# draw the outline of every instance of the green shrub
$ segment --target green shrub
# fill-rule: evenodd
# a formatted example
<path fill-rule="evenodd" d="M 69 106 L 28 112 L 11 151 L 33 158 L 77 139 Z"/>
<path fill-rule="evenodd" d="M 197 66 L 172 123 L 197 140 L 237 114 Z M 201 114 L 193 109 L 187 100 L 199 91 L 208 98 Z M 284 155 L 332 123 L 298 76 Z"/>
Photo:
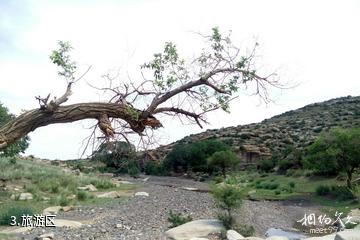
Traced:
<path fill-rule="evenodd" d="M 88 193 L 85 191 L 78 191 L 76 195 L 78 200 L 81 201 L 85 201 L 88 197 Z"/>
<path fill-rule="evenodd" d="M 70 203 L 71 202 L 70 199 L 69 199 L 64 195 L 62 195 L 64 194 L 60 195 L 57 199 L 59 205 L 62 206 L 68 206 Z"/>
<path fill-rule="evenodd" d="M 273 190 L 278 188 L 279 187 L 279 183 L 272 182 L 268 183 L 269 182 L 265 182 L 263 183 L 259 183 L 255 185 L 256 188 L 261 189 L 261 188 L 264 189 Z"/>
<path fill-rule="evenodd" d="M 293 176 L 295 174 L 296 170 L 294 169 L 287 169 L 286 172 L 286 176 L 289 177 Z"/>
<path fill-rule="evenodd" d="M 287 159 L 282 159 L 281 161 L 280 159 L 279 166 L 279 171 L 281 172 L 285 172 L 292 167 L 293 167 L 293 162 Z"/>
<path fill-rule="evenodd" d="M 138 163 L 134 160 L 132 160 L 128 162 L 128 165 L 127 170 L 129 175 L 133 177 L 137 177 L 139 175 L 140 171 L 140 169 Z"/>
<path fill-rule="evenodd" d="M 348 187 L 344 186 L 335 186 L 335 185 L 328 187 L 330 186 L 328 186 L 321 185 L 316 188 L 316 194 L 320 196 L 328 196 L 336 199 L 340 201 L 343 201 L 355 199 L 356 197 L 353 193 Z"/>
<path fill-rule="evenodd" d="M 353 193 L 348 187 L 344 186 L 331 186 L 330 193 L 330 194 L 338 200 L 341 201 L 351 200 L 356 198 Z"/>
<path fill-rule="evenodd" d="M 60 187 L 58 184 L 53 184 L 55 185 L 51 185 L 51 190 L 50 188 L 51 193 L 59 193 Z"/>
<path fill-rule="evenodd" d="M 275 195 L 278 195 L 282 192 L 280 190 L 276 190 L 274 191 Z"/>
<path fill-rule="evenodd" d="M 274 162 L 270 159 L 265 159 L 261 160 L 259 165 L 259 169 L 266 172 L 270 172 L 274 167 L 275 166 Z"/>
<path fill-rule="evenodd" d="M 171 223 L 170 228 L 173 228 L 183 224 L 187 222 L 188 222 L 192 221 L 192 217 L 190 215 L 186 216 L 182 216 L 182 214 L 180 213 L 175 213 L 170 210 L 168 220 Z"/>
<path fill-rule="evenodd" d="M 228 229 L 232 229 L 235 224 L 235 220 L 233 216 L 230 213 L 230 215 L 226 213 L 220 213 L 217 215 L 218 219 L 219 220 L 220 220 L 225 228 L 225 229 L 230 230 Z"/>
<path fill-rule="evenodd" d="M 93 158 L 94 160 L 98 160 L 106 164 L 107 167 L 115 168 L 120 172 L 128 172 L 128 168 L 127 166 L 129 161 L 132 161 L 135 157 L 135 146 L 125 141 L 115 141 L 113 142 L 106 142 L 100 145 L 98 149 L 98 150 L 93 153 Z"/>
<path fill-rule="evenodd" d="M 14 165 L 15 165 L 17 160 L 16 157 L 10 157 L 9 160 L 10 163 Z"/>
<path fill-rule="evenodd" d="M 98 180 L 94 180 L 90 182 L 98 189 L 107 189 L 115 187 L 115 184 L 110 181 L 111 180 L 105 179 L 96 179 Z"/>
<path fill-rule="evenodd" d="M 293 182 L 289 182 L 289 186 L 292 188 L 296 187 L 295 186 L 295 183 Z"/>
<path fill-rule="evenodd" d="M 217 184 L 220 183 L 224 182 L 224 177 L 219 175 L 219 176 L 214 177 L 215 184 L 216 182 Z"/>
<path fill-rule="evenodd" d="M 217 206 L 224 211 L 226 212 L 224 213 L 220 213 L 218 217 L 222 221 L 224 226 L 228 229 L 231 229 L 234 224 L 234 220 L 232 216 L 232 211 L 240 207 L 242 202 L 240 189 L 237 186 L 233 185 L 223 184 L 225 185 L 216 185 L 212 187 L 212 192 L 211 192 L 215 200 Z"/>
<path fill-rule="evenodd" d="M 252 226 L 247 225 L 243 224 L 237 224 L 232 228 L 239 233 L 244 237 L 250 237 L 254 235 L 255 231 L 254 227 Z"/>
<path fill-rule="evenodd" d="M 325 185 L 320 185 L 316 187 L 316 195 L 320 196 L 324 196 L 329 194 L 330 190 L 330 187 Z"/>
<path fill-rule="evenodd" d="M 210 156 L 216 152 L 229 150 L 231 148 L 223 142 L 217 140 L 211 139 L 200 141 L 193 143 L 183 144 L 179 144 L 175 146 L 172 150 L 166 157 L 163 163 L 164 168 L 168 171 L 181 172 L 186 172 L 191 169 L 194 172 L 207 172 L 212 170 L 208 168 L 207 160 Z"/>
<path fill-rule="evenodd" d="M 161 176 L 166 175 L 166 172 L 162 164 L 154 161 L 149 161 L 145 164 L 144 169 L 144 171 L 146 175 L 150 175 Z"/>
<path fill-rule="evenodd" d="M 34 212 L 32 208 L 27 207 L 13 206 L 15 207 L 11 207 L 5 211 L 0 213 L 0 225 L 5 225 L 9 226 L 11 222 L 12 218 L 10 217 L 14 216 L 16 217 L 16 221 L 18 222 L 21 221 L 23 215 L 28 215 L 33 216 L 34 214 Z"/>

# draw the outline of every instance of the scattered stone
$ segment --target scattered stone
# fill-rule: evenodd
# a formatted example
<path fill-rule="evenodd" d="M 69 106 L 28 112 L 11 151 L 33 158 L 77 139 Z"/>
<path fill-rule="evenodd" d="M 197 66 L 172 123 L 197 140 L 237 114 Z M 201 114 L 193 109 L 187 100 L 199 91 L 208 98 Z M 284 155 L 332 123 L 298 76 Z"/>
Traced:
<path fill-rule="evenodd" d="M 33 199 L 33 195 L 30 193 L 21 193 L 19 197 L 19 200 L 23 200 L 21 201 L 28 200 L 32 200 Z"/>
<path fill-rule="evenodd" d="M 85 190 L 95 192 L 93 191 L 98 191 L 96 187 L 94 185 L 90 184 L 88 185 L 87 185 L 83 187 L 78 187 L 78 190 Z"/>
<path fill-rule="evenodd" d="M 145 192 L 137 192 L 136 191 L 135 196 L 141 196 L 148 197 L 149 195 L 149 193 Z"/>
<path fill-rule="evenodd" d="M 65 227 L 74 228 L 78 228 L 82 227 L 82 223 L 76 221 L 61 219 L 54 219 L 55 226 L 58 227 Z"/>
<path fill-rule="evenodd" d="M 198 191 L 199 189 L 198 188 L 188 187 L 183 187 L 180 189 L 191 191 Z"/>
<path fill-rule="evenodd" d="M 61 210 L 65 212 L 66 212 L 70 211 L 74 209 L 74 206 L 64 206 L 64 208 L 63 206 Z"/>
<path fill-rule="evenodd" d="M 354 229 L 356 230 L 348 230 L 342 231 L 337 233 L 335 237 L 335 240 L 360 240 L 360 230 Z"/>
<path fill-rule="evenodd" d="M 112 192 L 108 192 L 97 195 L 98 198 L 119 198 L 120 196 L 120 194 L 119 193 L 115 191 L 110 191 Z"/>
<path fill-rule="evenodd" d="M 0 230 L 0 234 L 13 234 L 24 233 L 28 232 L 33 228 L 31 227 L 8 227 L 6 228 L 1 231 Z"/>
<path fill-rule="evenodd" d="M 194 237 L 196 238 L 192 238 L 189 240 L 210 240 L 207 238 L 200 238 Z"/>
<path fill-rule="evenodd" d="M 149 177 L 142 179 L 143 182 L 147 182 L 149 179 Z"/>
<path fill-rule="evenodd" d="M 69 196 L 68 195 L 67 199 L 72 200 L 76 198 L 76 196 L 77 195 L 73 194 Z"/>
<path fill-rule="evenodd" d="M 358 209 L 352 209 L 348 215 L 347 216 L 347 217 L 346 217 L 342 219 L 342 220 L 345 224 L 348 220 L 348 216 L 350 221 L 356 223 L 360 223 L 360 209 L 356 208 Z"/>
<path fill-rule="evenodd" d="M 55 215 L 63 208 L 60 206 L 51 206 L 53 207 L 49 207 L 43 210 L 43 215 L 50 215 L 55 214 Z"/>
<path fill-rule="evenodd" d="M 176 240 L 186 240 L 197 237 L 205 237 L 212 233 L 216 233 L 221 232 L 224 228 L 220 220 L 214 219 L 206 219 L 204 220 L 198 220 L 192 221 L 171 229 L 165 232 L 165 235 L 171 239 Z"/>
<path fill-rule="evenodd" d="M 237 240 L 244 239 L 244 237 L 236 231 L 234 230 L 229 230 L 226 232 L 226 236 L 228 240 Z"/>
<path fill-rule="evenodd" d="M 265 240 L 263 238 L 255 237 L 247 237 L 243 240 Z"/>
<path fill-rule="evenodd" d="M 304 240 L 334 240 L 336 235 L 336 233 L 328 235 L 327 235 L 320 237 L 315 237 L 307 238 Z"/>
<path fill-rule="evenodd" d="M 101 173 L 97 175 L 100 177 L 107 177 L 111 178 L 115 176 L 114 175 L 113 173 Z"/>
<path fill-rule="evenodd" d="M 47 234 L 43 234 L 38 237 L 43 240 L 46 239 L 54 239 L 54 233 L 45 233 Z"/>
<path fill-rule="evenodd" d="M 265 236 L 269 238 L 267 239 L 272 239 L 272 236 L 273 237 L 285 237 L 284 240 L 287 239 L 303 239 L 307 237 L 299 232 L 291 231 L 286 231 L 282 229 L 278 228 L 271 228 L 266 231 Z M 276 240 L 281 240 L 281 238 L 278 239 L 276 238 Z M 274 240 L 275 240 L 275 238 L 273 239 Z"/>
<path fill-rule="evenodd" d="M 256 193 L 256 192 L 255 188 L 254 190 L 250 190 L 248 193 L 248 196 L 250 196 Z"/>
<path fill-rule="evenodd" d="M 119 180 L 121 181 L 118 181 L 118 183 L 123 184 L 132 184 L 134 183 L 127 181 L 123 180 Z"/>
<path fill-rule="evenodd" d="M 289 240 L 289 238 L 284 236 L 273 236 L 266 238 L 266 240 Z"/>

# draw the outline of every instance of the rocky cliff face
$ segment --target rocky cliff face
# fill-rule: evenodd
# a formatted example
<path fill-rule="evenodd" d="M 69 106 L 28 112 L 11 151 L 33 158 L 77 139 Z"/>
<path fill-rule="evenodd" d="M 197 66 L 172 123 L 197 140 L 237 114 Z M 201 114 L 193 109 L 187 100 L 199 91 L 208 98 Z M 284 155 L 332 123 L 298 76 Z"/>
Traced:
<path fill-rule="evenodd" d="M 188 136 L 178 141 L 165 146 L 161 146 L 154 150 L 149 151 L 147 156 L 155 160 L 162 160 L 166 155 L 176 144 L 189 143 L 212 138 L 222 140 L 232 147 L 237 154 L 242 158 L 245 163 L 253 163 L 262 158 L 272 157 L 271 155 L 279 153 L 290 145 L 300 149 L 307 146 L 312 143 L 321 132 L 337 126 L 345 128 L 360 127 L 360 96 L 354 97 L 349 96 L 329 100 L 324 102 L 311 104 L 296 110 L 289 111 L 258 123 L 251 124 L 205 131 L 201 133 Z"/>

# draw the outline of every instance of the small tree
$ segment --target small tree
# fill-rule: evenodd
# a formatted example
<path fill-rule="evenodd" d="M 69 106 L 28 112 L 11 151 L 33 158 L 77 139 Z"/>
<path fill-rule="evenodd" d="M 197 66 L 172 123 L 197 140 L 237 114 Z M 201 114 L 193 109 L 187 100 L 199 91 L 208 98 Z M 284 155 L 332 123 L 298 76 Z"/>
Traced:
<path fill-rule="evenodd" d="M 226 178 L 226 168 L 235 166 L 240 162 L 238 157 L 237 156 L 233 151 L 229 150 L 224 150 L 226 151 L 220 151 L 216 152 L 209 157 L 208 159 L 208 163 L 209 167 L 214 168 L 220 168 L 221 171 L 224 178 Z"/>
<path fill-rule="evenodd" d="M 8 146 L 4 149 L 0 151 L 0 156 L 11 156 L 9 157 L 16 155 L 25 151 L 29 145 L 29 142 L 30 138 L 26 135 L 18 140 L 14 143 Z M 9 113 L 8 108 L 6 108 L 1 102 L 0 104 L 0 127 L 4 125 L 8 122 L 15 118 L 15 116 Z"/>
<path fill-rule="evenodd" d="M 223 185 L 215 185 L 212 189 L 212 194 L 215 199 L 216 204 L 220 209 L 225 210 L 225 214 L 219 214 L 219 219 L 222 220 L 223 224 L 224 224 L 225 228 L 230 229 L 234 224 L 234 220 L 231 212 L 241 206 L 242 199 L 241 198 L 241 193 L 238 187 L 234 185 L 225 184 Z"/>
<path fill-rule="evenodd" d="M 325 175 L 337 174 L 344 171 L 347 175 L 347 185 L 351 190 L 352 186 L 351 184 L 353 172 L 360 166 L 360 128 L 347 130 L 338 128 L 335 128 L 326 133 L 322 134 L 308 149 L 305 164 L 309 167 L 315 168 L 317 173 Z"/>

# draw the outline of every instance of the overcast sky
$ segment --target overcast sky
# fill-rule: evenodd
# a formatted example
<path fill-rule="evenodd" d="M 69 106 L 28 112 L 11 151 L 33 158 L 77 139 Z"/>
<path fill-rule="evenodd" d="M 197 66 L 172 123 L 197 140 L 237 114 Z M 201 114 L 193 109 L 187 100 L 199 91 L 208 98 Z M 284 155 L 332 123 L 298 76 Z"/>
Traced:
<path fill-rule="evenodd" d="M 199 38 L 194 32 L 208 33 L 212 27 L 217 26 L 224 31 L 232 30 L 234 43 L 242 47 L 250 47 L 255 40 L 260 43 L 259 51 L 261 64 L 267 69 L 272 69 L 277 71 L 282 81 L 287 82 L 300 83 L 295 89 L 271 92 L 275 103 L 269 105 L 259 104 L 259 99 L 243 94 L 232 105 L 232 114 L 217 112 L 209 115 L 210 129 L 257 122 L 288 110 L 295 109 L 311 103 L 348 95 L 358 96 L 360 92 L 359 70 L 360 42 L 360 1 L 343 0 L 335 1 L 275 0 L 193 1 L 120 0 L 116 1 L 92 0 L 45 1 L 37 0 L 0 0 L 0 99 L 13 113 L 18 114 L 24 109 L 38 108 L 38 104 L 34 97 L 38 95 L 45 96 L 49 93 L 59 96 L 64 90 L 67 83 L 57 75 L 57 70 L 49 59 L 50 52 L 56 48 L 58 40 L 69 41 L 74 48 L 73 57 L 83 69 L 91 64 L 92 68 L 83 81 L 74 86 L 73 93 L 68 103 L 99 100 L 102 96 L 86 85 L 87 81 L 102 85 L 101 75 L 115 69 L 136 78 L 139 71 L 139 65 L 149 60 L 153 54 L 160 51 L 165 41 L 174 41 L 185 57 L 190 57 L 202 50 Z M 54 159 L 70 159 L 79 157 L 81 141 L 89 134 L 89 122 L 77 122 L 77 123 L 54 125 L 41 128 L 30 134 L 32 140 L 26 154 L 33 154 L 39 157 Z M 196 126 L 182 126 L 180 122 L 174 120 L 164 122 L 164 129 L 158 131 L 161 143 L 166 144 L 189 134 L 203 131 Z"/>

